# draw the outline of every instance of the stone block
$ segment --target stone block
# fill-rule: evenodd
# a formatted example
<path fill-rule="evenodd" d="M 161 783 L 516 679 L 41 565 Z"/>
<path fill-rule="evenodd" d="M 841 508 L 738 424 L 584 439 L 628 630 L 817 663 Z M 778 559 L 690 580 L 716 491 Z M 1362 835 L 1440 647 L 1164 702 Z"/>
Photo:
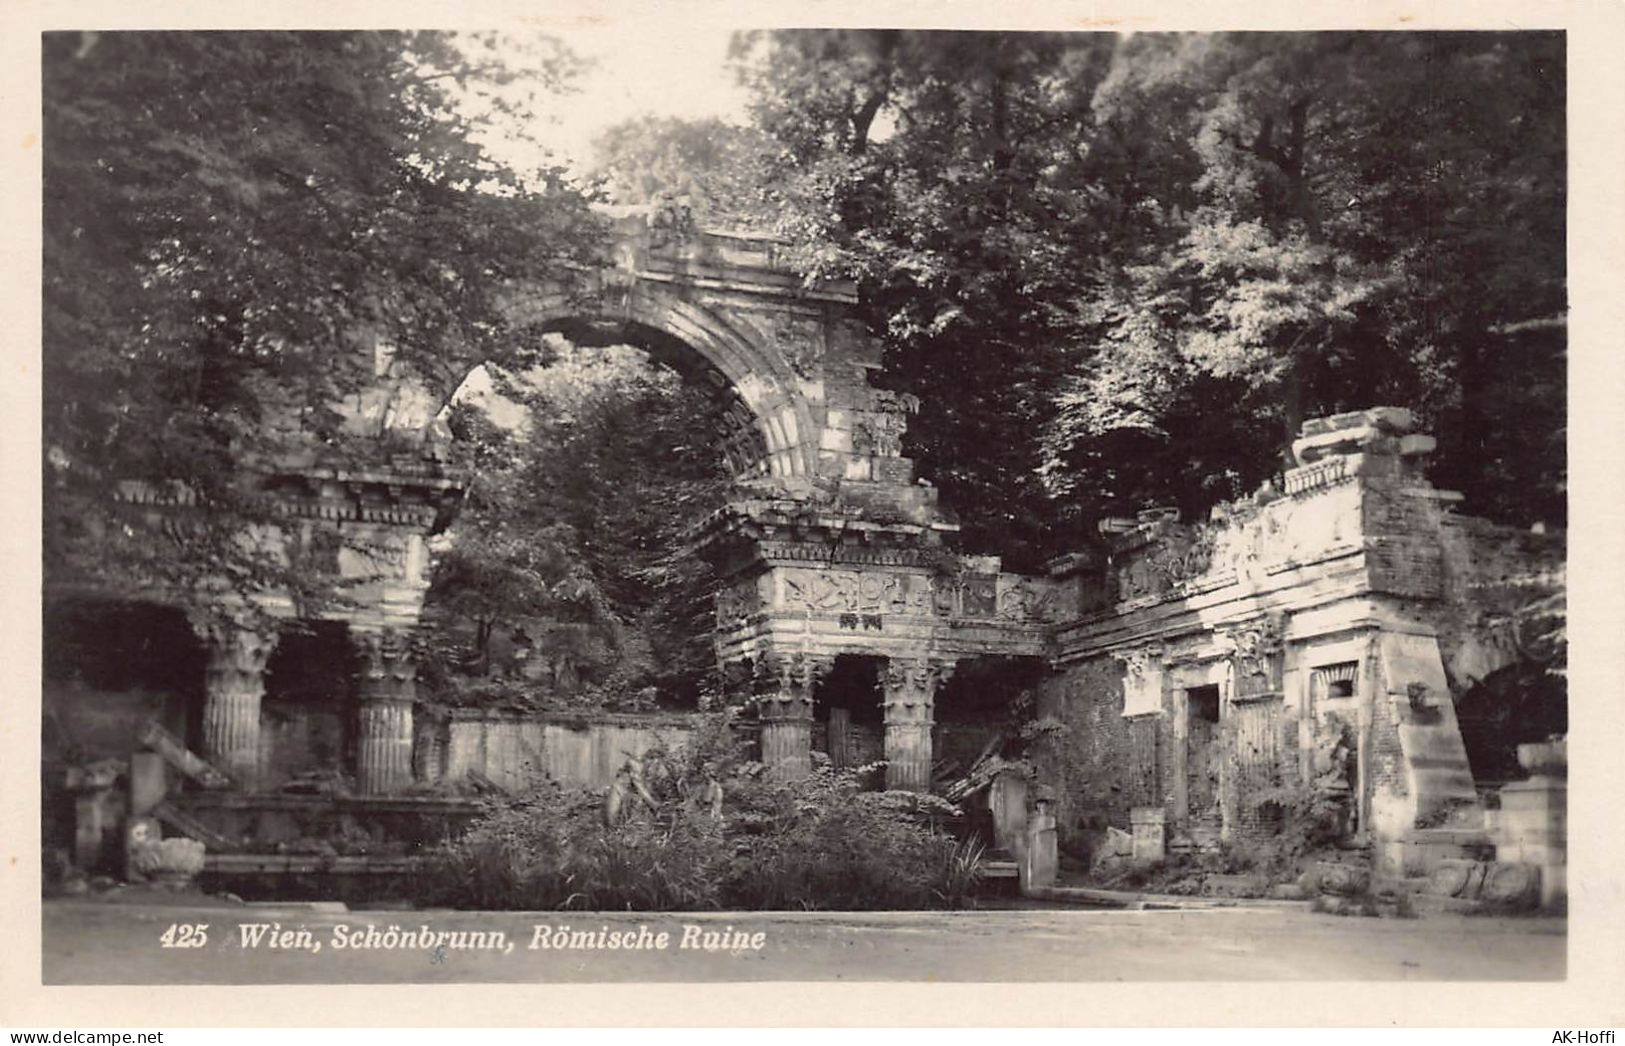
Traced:
<path fill-rule="evenodd" d="M 1404 436 L 1400 439 L 1398 449 L 1400 455 L 1405 457 L 1431 454 L 1437 449 L 1437 440 L 1432 435 L 1412 433 Z"/>
<path fill-rule="evenodd" d="M 1028 783 L 1026 778 L 1016 773 L 1001 773 L 995 777 L 989 788 L 988 803 L 993 819 L 995 848 L 1016 852 L 1020 846 L 1024 844 L 1027 825 L 1027 801 Z"/>
<path fill-rule="evenodd" d="M 1544 742 L 1518 745 L 1517 753 L 1520 764 L 1534 777 L 1567 777 L 1566 738 Z"/>
<path fill-rule="evenodd" d="M 872 468 L 873 477 L 876 481 L 890 484 L 909 485 L 913 483 L 914 475 L 913 461 L 909 458 L 897 457 L 878 457 L 873 459 Z"/>
<path fill-rule="evenodd" d="M 1369 890 L 1371 879 L 1371 869 L 1363 864 L 1332 862 L 1317 862 L 1315 868 L 1317 885 L 1321 894 L 1340 896 L 1352 896 L 1365 894 Z"/>
<path fill-rule="evenodd" d="M 849 453 L 853 450 L 851 432 L 832 427 L 825 427 L 820 434 L 820 450 Z"/>
<path fill-rule="evenodd" d="M 1423 892 L 1431 896 L 1473 899 L 1478 897 L 1484 881 L 1485 867 L 1482 863 L 1466 860 L 1450 859 L 1437 862 L 1428 878 Z"/>
<path fill-rule="evenodd" d="M 1166 856 L 1165 838 L 1165 809 L 1159 807 L 1136 807 L 1131 810 L 1131 855 L 1136 861 L 1161 862 Z"/>
<path fill-rule="evenodd" d="M 1267 878 L 1260 874 L 1234 874 L 1228 875 L 1217 874 L 1207 876 L 1203 882 L 1202 891 L 1204 895 L 1233 898 L 1255 898 L 1264 896 L 1268 888 Z"/>
<path fill-rule="evenodd" d="M 1406 408 L 1396 407 L 1377 407 L 1358 413 L 1370 423 L 1392 432 L 1401 433 L 1413 432 L 1418 424 L 1414 412 Z"/>
<path fill-rule="evenodd" d="M 1023 891 L 1051 886 L 1055 883 L 1058 873 L 1058 836 L 1055 818 L 1047 800 L 1039 800 L 1032 815 L 1027 821 L 1025 842 L 1018 860 L 1018 869 Z"/>
<path fill-rule="evenodd" d="M 1521 909 L 1533 907 L 1540 898 L 1540 869 L 1534 866 L 1520 863 L 1497 862 L 1485 866 L 1485 875 L 1480 895 L 1483 900 L 1498 907 Z"/>
<path fill-rule="evenodd" d="M 168 766 L 163 756 L 157 752 L 139 751 L 131 754 L 129 772 L 130 814 L 137 817 L 148 814 L 167 797 L 169 786 Z"/>

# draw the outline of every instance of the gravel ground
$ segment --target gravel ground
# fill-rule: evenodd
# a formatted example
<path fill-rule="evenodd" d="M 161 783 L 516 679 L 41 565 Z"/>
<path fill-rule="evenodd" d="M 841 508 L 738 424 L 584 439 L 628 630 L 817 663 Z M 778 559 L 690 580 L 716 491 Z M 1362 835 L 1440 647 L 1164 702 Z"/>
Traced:
<path fill-rule="evenodd" d="M 627 913 L 478 913 L 443 911 L 345 911 L 301 905 L 236 905 L 201 897 L 127 897 L 46 901 L 43 907 L 43 972 L 45 984 L 306 984 L 843 981 L 999 982 L 1003 981 L 1562 980 L 1566 969 L 1566 922 L 1561 919 L 1430 915 L 1417 920 L 1345 918 L 1284 909 L 1151 910 L 1019 909 L 968 912 L 631 914 Z M 207 924 L 202 947 L 164 947 L 161 938 L 172 927 Z M 554 941 L 561 926 L 582 935 L 562 948 L 531 946 Z M 641 928 L 646 949 L 611 948 L 614 933 L 636 942 Z M 428 947 L 399 941 L 401 932 L 435 933 Z M 258 947 L 245 945 L 244 926 L 268 928 Z M 288 947 L 271 947 L 270 934 L 281 932 Z"/>

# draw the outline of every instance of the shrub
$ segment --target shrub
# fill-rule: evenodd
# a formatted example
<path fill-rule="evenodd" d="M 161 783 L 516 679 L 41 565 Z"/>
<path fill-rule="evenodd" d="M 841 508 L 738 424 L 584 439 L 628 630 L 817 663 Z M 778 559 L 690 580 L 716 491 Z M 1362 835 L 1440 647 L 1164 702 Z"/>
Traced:
<path fill-rule="evenodd" d="M 429 855 L 416 890 L 422 902 L 482 909 L 675 910 L 716 909 L 864 909 L 956 907 L 968 904 L 981 875 L 981 846 L 959 843 L 939 823 L 958 811 L 941 799 L 913 793 L 862 791 L 865 768 L 838 772 L 822 767 L 798 782 L 776 783 L 762 778 L 759 765 L 738 762 L 726 788 L 723 820 L 713 821 L 705 807 L 685 800 L 705 783 L 704 767 L 729 761 L 729 753 L 699 745 L 694 752 L 645 755 L 646 783 L 656 805 L 627 824 L 604 825 L 601 796 L 585 791 L 568 792 L 548 783 L 520 795 L 494 799 L 466 834 Z"/>

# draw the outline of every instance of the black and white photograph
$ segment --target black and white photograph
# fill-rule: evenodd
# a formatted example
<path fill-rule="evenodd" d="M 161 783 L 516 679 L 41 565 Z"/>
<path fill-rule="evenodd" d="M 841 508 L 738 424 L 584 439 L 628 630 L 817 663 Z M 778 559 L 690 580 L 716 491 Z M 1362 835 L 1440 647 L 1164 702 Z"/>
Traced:
<path fill-rule="evenodd" d="M 1575 975 L 1569 903 L 1623 903 L 1606 859 L 1569 866 L 1569 690 L 1616 702 L 1569 671 L 1571 462 L 1574 113 L 1622 99 L 1577 94 L 1563 21 L 1200 30 L 1078 17 L 1045 25 L 832 19 L 805 10 L 650 7 L 442 28 L 50 27 L 38 33 L 38 287 L 37 347 L 37 446 L 16 481 L 40 584 L 21 612 L 39 640 L 14 656 L 38 674 L 4 750 L 30 776 L 38 737 L 38 854 L 24 839 L 39 986 L 740 985 L 1058 985 L 1080 1000 L 1110 984 L 1241 983 L 1230 1023 L 1273 1024 L 1273 982 L 1561 986 Z M 759 995 L 760 1022 L 845 1023 L 813 1007 L 778 1016 Z M 1317 1018 L 1364 1025 L 1377 1010 Z"/>

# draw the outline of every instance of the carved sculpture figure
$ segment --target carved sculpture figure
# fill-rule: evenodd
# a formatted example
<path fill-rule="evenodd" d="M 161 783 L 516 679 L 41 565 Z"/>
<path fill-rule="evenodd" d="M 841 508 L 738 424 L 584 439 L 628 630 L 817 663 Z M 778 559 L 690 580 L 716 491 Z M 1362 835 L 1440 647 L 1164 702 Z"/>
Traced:
<path fill-rule="evenodd" d="M 627 822 L 640 815 L 652 815 L 656 808 L 656 804 L 644 781 L 641 761 L 629 756 L 616 774 L 606 795 L 602 808 L 603 820 L 606 826 L 613 827 Z"/>

